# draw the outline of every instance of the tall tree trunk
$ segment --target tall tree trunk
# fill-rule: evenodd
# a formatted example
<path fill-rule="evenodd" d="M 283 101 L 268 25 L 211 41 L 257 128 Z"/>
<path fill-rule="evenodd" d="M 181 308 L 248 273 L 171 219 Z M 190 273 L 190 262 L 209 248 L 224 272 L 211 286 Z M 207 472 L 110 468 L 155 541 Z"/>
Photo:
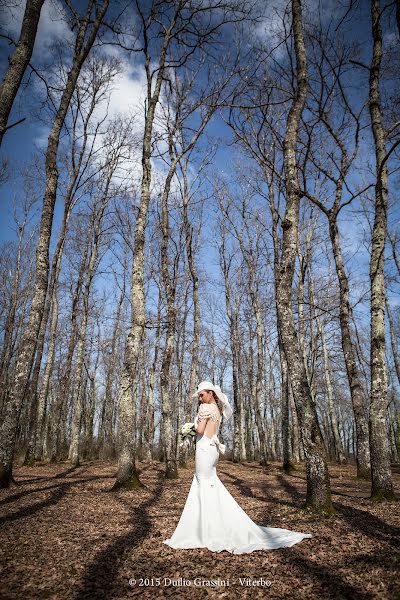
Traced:
<path fill-rule="evenodd" d="M 50 381 L 53 368 L 56 346 L 56 339 L 58 320 L 57 288 L 68 225 L 73 205 L 72 190 L 77 177 L 76 172 L 70 183 L 64 207 L 63 219 L 55 252 L 53 258 L 48 293 L 37 343 L 36 356 L 30 387 L 31 393 L 36 402 L 36 418 L 31 435 L 30 445 L 33 451 L 28 450 L 27 459 L 41 460 L 43 451 L 44 413 Z M 42 385 L 39 393 L 37 392 L 40 369 L 44 347 L 45 337 L 50 310 L 51 316 L 50 339 Z"/>
<path fill-rule="evenodd" d="M 264 350 L 263 352 L 265 334 L 263 325 L 261 312 L 258 299 L 255 299 L 255 304 L 254 308 L 255 312 L 256 322 L 257 352 L 257 368 L 256 379 L 255 402 L 255 415 L 256 423 L 260 444 L 260 464 L 267 465 L 267 445 L 265 429 L 262 417 L 261 408 L 263 392 Z"/>
<path fill-rule="evenodd" d="M 340 296 L 340 305 L 339 314 L 343 352 L 345 361 L 351 396 L 356 428 L 357 452 L 356 456 L 357 464 L 357 476 L 363 478 L 370 478 L 370 460 L 368 423 L 364 398 L 361 381 L 361 375 L 357 363 L 355 346 L 353 342 L 350 326 L 351 309 L 348 279 L 341 250 L 336 211 L 330 211 L 328 216 L 329 220 L 329 229 L 339 286 Z"/>
<path fill-rule="evenodd" d="M 12 467 L 18 423 L 23 403 L 28 387 L 35 354 L 37 337 L 39 332 L 44 310 L 48 285 L 49 267 L 49 248 L 58 180 L 57 156 L 60 136 L 70 103 L 82 66 L 88 55 L 108 7 L 109 0 L 104 0 L 93 21 L 91 15 L 94 3 L 90 0 L 85 16 L 80 22 L 75 43 L 74 55 L 71 68 L 68 73 L 66 85 L 62 93 L 58 110 L 49 136 L 45 162 L 46 166 L 46 183 L 36 256 L 36 276 L 28 323 L 25 330 L 17 363 L 15 379 L 6 408 L 2 425 L 0 431 L 0 487 L 8 487 L 12 482 Z"/>
<path fill-rule="evenodd" d="M 157 318 L 157 324 L 154 345 L 154 355 L 149 377 L 149 386 L 148 409 L 148 430 L 147 435 L 150 448 L 153 453 L 154 433 L 154 421 L 155 399 L 155 376 L 157 368 L 160 335 L 161 329 L 161 299 L 160 295 L 158 299 Z"/>
<path fill-rule="evenodd" d="M 387 227 L 388 175 L 386 162 L 385 131 L 382 121 L 380 93 L 380 71 L 382 56 L 382 32 L 380 22 L 380 0 L 371 0 L 371 12 L 373 47 L 373 53 L 370 71 L 369 108 L 375 147 L 376 168 L 377 178 L 375 190 L 375 215 L 372 236 L 370 267 L 371 315 L 371 399 L 369 423 L 370 433 L 371 470 L 372 479 L 371 498 L 377 501 L 384 499 L 390 500 L 394 499 L 386 418 L 388 389 L 386 363 L 385 316 L 384 257 Z"/>
<path fill-rule="evenodd" d="M 304 41 L 300 0 L 292 0 L 293 34 L 297 68 L 297 86 L 294 99 L 288 115 L 284 142 L 284 164 L 286 183 L 286 209 L 282 224 L 283 234 L 280 270 L 277 288 L 277 305 L 278 323 L 289 371 L 291 385 L 298 415 L 306 460 L 307 488 L 306 506 L 315 511 L 333 512 L 330 489 L 330 481 L 324 445 L 303 361 L 299 351 L 298 339 L 295 328 L 292 307 L 292 286 L 297 252 L 300 193 L 296 152 L 298 129 L 307 94 L 307 61 Z"/>
<path fill-rule="evenodd" d="M 65 195 L 63 217 L 56 248 L 53 257 L 47 295 L 39 334 L 36 346 L 36 357 L 29 388 L 29 393 L 31 397 L 31 402 L 37 405 L 37 418 L 33 422 L 30 434 L 30 441 L 26 461 L 30 462 L 36 457 L 35 445 L 38 423 L 43 422 L 43 409 L 45 398 L 38 390 L 38 385 L 47 328 L 50 311 L 53 311 L 52 301 L 58 281 L 61 268 L 61 264 L 70 217 L 77 200 L 75 188 L 79 177 L 84 160 L 89 138 L 89 123 L 96 107 L 97 99 L 96 91 L 94 91 L 91 98 L 90 107 L 83 121 L 83 133 L 79 132 L 79 140 L 77 144 L 75 130 L 72 151 L 72 172 Z M 84 172 L 90 159 L 92 149 L 83 166 Z M 76 154 L 76 145 L 79 145 L 78 158 Z M 55 326 L 52 330 L 56 331 L 57 325 L 56 321 Z M 55 351 L 50 342 L 50 348 Z M 50 358 L 50 363 L 54 360 Z M 53 324 L 53 315 L 51 321 Z"/>
<path fill-rule="evenodd" d="M 189 381 L 189 391 L 191 395 L 196 388 L 196 384 L 198 375 L 198 361 L 200 330 L 199 290 L 199 281 L 194 253 L 195 251 L 193 237 L 193 227 L 190 222 L 188 213 L 189 195 L 188 177 L 187 174 L 188 160 L 186 157 L 182 166 L 183 182 L 183 222 L 185 234 L 185 243 L 190 277 L 192 284 L 192 292 L 193 306 L 192 310 L 193 320 L 193 340 L 191 350 L 191 359 Z M 185 415 L 186 422 L 190 422 L 192 409 L 192 405 L 191 401 L 187 401 Z M 187 461 L 188 450 L 185 446 L 181 455 L 181 465 L 185 465 Z"/>
<path fill-rule="evenodd" d="M 224 285 L 226 309 L 229 323 L 229 333 L 232 367 L 232 387 L 234 408 L 233 421 L 233 462 L 239 462 L 245 459 L 244 439 L 243 422 L 243 401 L 239 381 L 239 363 L 240 357 L 238 351 L 238 340 L 239 336 L 238 325 L 238 306 L 234 306 L 234 301 L 232 295 L 230 272 L 231 257 L 227 257 L 226 247 L 225 232 L 221 228 L 221 243 L 219 249 L 221 270 L 224 278 Z"/>
<path fill-rule="evenodd" d="M 281 425 L 282 447 L 282 468 L 285 472 L 289 473 L 293 471 L 294 467 L 292 460 L 291 435 L 290 426 L 290 394 L 289 377 L 286 358 L 279 328 L 278 325 L 278 342 L 280 366 L 281 378 Z M 265 168 L 264 172 L 268 187 L 268 198 L 272 224 L 272 236 L 274 255 L 274 275 L 276 307 L 277 303 L 279 274 L 280 252 L 280 246 L 278 230 L 278 225 L 280 217 L 276 204 L 276 196 L 274 180 L 274 175 L 269 173 Z"/>
<path fill-rule="evenodd" d="M 100 327 L 98 327 L 97 344 L 95 363 L 94 362 L 92 374 L 88 370 L 89 388 L 87 398 L 88 400 L 86 409 L 85 420 L 86 425 L 85 429 L 84 452 L 84 457 L 89 460 L 93 458 L 94 442 L 94 422 L 97 399 L 97 391 L 96 378 L 100 354 Z"/>
<path fill-rule="evenodd" d="M 116 369 L 117 357 L 116 352 L 119 333 L 122 307 L 125 295 L 125 280 L 118 303 L 116 311 L 108 364 L 107 370 L 103 411 L 100 427 L 99 436 L 99 456 L 104 460 L 108 460 L 114 457 L 113 421 L 113 385 L 116 374 Z"/>
<path fill-rule="evenodd" d="M 279 449 L 279 441 L 277 433 L 275 414 L 275 381 L 273 369 L 273 356 L 271 351 L 269 354 L 269 371 L 268 386 L 265 395 L 265 409 L 269 403 L 270 411 L 270 415 L 271 415 L 269 428 L 270 448 L 271 448 L 270 453 L 271 460 L 276 461 L 279 454 L 278 447 Z"/>
<path fill-rule="evenodd" d="M 30 61 L 34 47 L 40 15 L 44 0 L 27 0 L 19 39 L 14 52 L 9 62 L 8 67 L 0 87 L 0 147 L 5 133 L 12 125 L 7 127 L 8 119 L 16 96 L 26 69 Z"/>
<path fill-rule="evenodd" d="M 134 411 L 131 405 L 134 385 L 134 379 L 137 375 L 139 358 L 144 336 L 146 320 L 145 307 L 144 272 L 144 258 L 145 236 L 150 199 L 150 193 L 152 174 L 151 160 L 152 140 L 155 112 L 159 101 L 164 74 L 167 50 L 169 45 L 171 33 L 175 20 L 165 33 L 160 53 L 154 92 L 152 88 L 153 74 L 151 74 L 149 49 L 147 41 L 147 29 L 145 33 L 146 45 L 145 67 L 147 80 L 147 112 L 145 122 L 142 150 L 142 174 L 140 204 L 135 225 L 133 252 L 133 266 L 131 276 L 131 324 L 127 338 L 122 376 L 119 395 L 120 407 L 119 431 L 118 470 L 114 490 L 122 487 L 133 488 L 141 486 L 135 466 L 135 448 L 133 440 L 134 424 Z"/>
<path fill-rule="evenodd" d="M 45 414 L 46 404 L 48 404 L 48 397 L 50 385 L 50 380 L 53 369 L 55 355 L 58 320 L 58 310 L 57 289 L 54 285 L 52 299 L 52 316 L 49 345 L 47 359 L 41 388 L 38 400 L 36 422 L 36 429 L 34 439 L 34 456 L 35 460 L 41 460 L 43 453 L 43 442 L 45 419 L 44 420 Z"/>
<path fill-rule="evenodd" d="M 170 228 L 169 219 L 169 202 L 171 183 L 176 170 L 177 161 L 173 159 L 172 154 L 171 139 L 170 142 L 170 155 L 172 162 L 165 182 L 161 200 L 161 228 L 162 232 L 161 255 L 161 276 L 165 295 L 166 307 L 166 336 L 160 374 L 161 408 L 162 418 L 161 424 L 162 428 L 162 436 L 164 447 L 164 457 L 166 465 L 165 475 L 167 479 L 178 479 L 176 456 L 173 449 L 174 432 L 172 418 L 171 391 L 171 383 L 170 378 L 171 364 L 175 343 L 176 315 L 175 307 L 176 285 L 176 260 L 172 261 L 175 265 L 175 277 L 170 273 L 171 269 L 169 253 Z"/>
<path fill-rule="evenodd" d="M 316 320 L 318 330 L 321 340 L 323 364 L 324 366 L 324 374 L 327 392 L 328 410 L 330 430 L 332 434 L 336 459 L 341 464 L 345 464 L 347 460 L 342 447 L 336 413 L 334 408 L 333 393 L 331 379 L 331 372 L 328 352 L 324 327 L 319 315 L 315 316 L 313 308 L 312 311 L 312 318 Z M 309 273 L 309 285 L 310 307 L 315 306 L 314 287 L 311 271 Z"/>
<path fill-rule="evenodd" d="M 282 468 L 287 473 L 291 473 L 295 468 L 292 461 L 290 425 L 290 406 L 289 383 L 289 378 L 285 355 L 282 348 L 281 355 L 281 397 L 282 441 L 283 461 Z"/>
<path fill-rule="evenodd" d="M 324 369 L 324 373 L 327 391 L 329 422 L 333 438 L 336 458 L 340 464 L 345 464 L 347 460 L 344 454 L 340 437 L 336 414 L 334 408 L 332 384 L 331 385 L 330 367 L 325 332 L 320 318 L 317 316 L 317 325 L 321 339 Z"/>
<path fill-rule="evenodd" d="M 60 448 L 62 428 L 66 425 L 62 417 L 66 412 L 67 401 L 69 396 L 72 373 L 72 363 L 75 350 L 78 331 L 78 311 L 81 292 L 84 281 L 84 277 L 87 270 L 87 260 L 89 251 L 90 239 L 90 229 L 87 233 L 87 239 L 85 244 L 76 284 L 72 300 L 70 335 L 64 369 L 60 379 L 59 390 L 55 400 L 54 410 L 54 414 L 51 425 L 50 462 L 56 462 L 60 455 L 59 452 Z"/>
<path fill-rule="evenodd" d="M 5 321 L 4 330 L 3 344 L 0 367 L 0 416 L 3 410 L 8 392 L 8 380 L 13 350 L 13 338 L 15 326 L 15 318 L 17 312 L 21 274 L 21 265 L 23 250 L 23 242 L 28 216 L 28 212 L 26 212 L 24 220 L 18 227 L 18 247 L 12 286 L 11 297 Z"/>
<path fill-rule="evenodd" d="M 101 198 L 99 204 L 95 203 L 93 207 L 93 241 L 91 249 L 83 297 L 83 309 L 78 342 L 76 370 L 75 375 L 75 392 L 73 400 L 73 416 L 70 447 L 69 450 L 69 459 L 73 466 L 78 466 L 80 462 L 81 449 L 80 448 L 80 440 L 82 416 L 83 386 L 83 370 L 87 328 L 89 317 L 89 303 L 92 284 L 97 267 L 99 247 L 101 240 L 102 230 L 102 224 L 107 203 L 109 199 L 109 188 L 116 163 L 111 164 L 104 190 L 101 193 Z"/>

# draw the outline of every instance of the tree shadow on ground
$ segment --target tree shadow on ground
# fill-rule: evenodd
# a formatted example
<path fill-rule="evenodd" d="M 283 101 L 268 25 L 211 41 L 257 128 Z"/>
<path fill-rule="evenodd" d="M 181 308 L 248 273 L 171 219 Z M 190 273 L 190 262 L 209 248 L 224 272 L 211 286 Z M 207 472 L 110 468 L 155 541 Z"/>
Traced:
<path fill-rule="evenodd" d="M 272 495 L 267 484 L 262 486 L 262 491 L 263 495 L 255 495 L 248 483 L 244 480 L 230 474 L 225 471 L 220 470 L 220 474 L 221 473 L 230 479 L 230 483 L 236 486 L 242 496 L 259 500 L 278 505 L 283 505 L 294 508 L 298 508 L 298 503 L 296 503 L 286 499 L 277 498 Z"/>
<path fill-rule="evenodd" d="M 346 520 L 353 528 L 357 529 L 369 537 L 389 545 L 398 550 L 400 547 L 400 528 L 388 524 L 384 521 L 370 512 L 359 509 L 352 506 L 348 506 L 334 502 L 335 508 Z"/>
<path fill-rule="evenodd" d="M 33 478 L 34 479 L 22 479 L 16 480 L 17 485 L 25 485 L 45 480 L 49 480 L 68 477 L 67 476 L 70 474 L 77 471 L 81 467 L 71 466 L 63 472 L 54 474 L 56 475 L 46 476 L 46 475 Z M 35 466 L 36 468 L 39 466 L 49 466 L 46 464 L 42 465 Z"/>
<path fill-rule="evenodd" d="M 231 474 L 221 470 L 218 472 L 229 478 L 231 483 L 237 487 L 241 495 L 248 498 L 252 498 L 259 499 L 253 492 L 251 488 L 245 480 L 241 479 L 235 475 Z"/>
<path fill-rule="evenodd" d="M 307 578 L 322 588 L 323 594 L 323 598 L 330 598 L 338 600 L 371 600 L 375 597 L 371 594 L 360 590 L 356 587 L 343 579 L 337 572 L 337 565 L 334 566 L 317 564 L 303 554 L 296 547 L 290 547 L 281 552 L 281 558 L 283 563 L 288 565 L 288 569 L 295 567 L 300 571 L 302 571 Z"/>
<path fill-rule="evenodd" d="M 400 528 L 392 526 L 370 512 L 366 510 L 334 502 L 334 507 L 338 513 L 340 513 L 353 528 L 358 530 L 369 537 L 378 540 L 396 548 L 400 548 Z M 280 475 L 278 478 L 281 484 L 293 498 L 298 497 L 299 493 L 296 487 L 289 482 L 288 479 Z M 348 496 L 356 501 L 360 500 L 358 496 Z"/>
<path fill-rule="evenodd" d="M 114 476 L 94 476 L 82 479 L 72 480 L 59 484 L 38 488 L 31 489 L 22 491 L 18 494 L 14 494 L 5 498 L 0 502 L 0 506 L 4 506 L 12 502 L 17 501 L 31 494 L 54 490 L 53 494 L 50 498 L 22 508 L 14 513 L 0 517 L 0 525 L 32 515 L 46 507 L 57 504 L 69 489 L 80 484 L 90 482 L 95 480 L 114 479 Z M 48 479 L 54 479 L 53 477 Z"/>
<path fill-rule="evenodd" d="M 63 483 L 63 484 L 49 488 L 44 488 L 44 490 L 55 489 L 54 493 L 48 499 L 36 503 L 26 507 L 24 507 L 12 514 L 4 516 L 0 518 L 0 525 L 4 525 L 4 524 L 18 520 L 18 519 L 30 516 L 45 508 L 50 506 L 55 505 L 64 497 L 68 489 L 73 483 Z"/>
<path fill-rule="evenodd" d="M 77 594 L 77 600 L 92 600 L 110 598 L 116 593 L 115 582 L 122 562 L 127 554 L 132 552 L 150 533 L 153 526 L 152 518 L 148 513 L 151 506 L 158 500 L 164 484 L 164 472 L 160 470 L 157 474 L 157 485 L 152 491 L 152 495 L 138 506 L 134 508 L 130 502 L 129 507 L 133 512 L 131 520 L 132 528 L 117 539 L 98 555 L 94 562 L 86 568 L 83 582 L 80 590 Z M 113 492 L 108 493 L 125 494 L 128 499 L 133 492 Z M 119 494 L 118 500 L 125 503 Z M 127 591 L 125 586 L 123 590 L 119 590 L 118 594 L 123 591 Z"/>

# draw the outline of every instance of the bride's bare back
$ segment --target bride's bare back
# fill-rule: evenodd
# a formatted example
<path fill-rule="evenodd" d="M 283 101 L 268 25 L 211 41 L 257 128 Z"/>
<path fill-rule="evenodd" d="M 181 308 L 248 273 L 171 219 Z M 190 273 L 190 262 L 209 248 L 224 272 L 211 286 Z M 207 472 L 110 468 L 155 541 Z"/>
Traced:
<path fill-rule="evenodd" d="M 204 435 L 211 439 L 212 437 L 218 433 L 218 431 L 221 419 L 221 415 L 217 406 L 215 403 L 202 403 L 199 408 L 198 415 L 198 420 L 199 424 L 202 421 L 207 420 L 206 425 L 204 432 Z"/>

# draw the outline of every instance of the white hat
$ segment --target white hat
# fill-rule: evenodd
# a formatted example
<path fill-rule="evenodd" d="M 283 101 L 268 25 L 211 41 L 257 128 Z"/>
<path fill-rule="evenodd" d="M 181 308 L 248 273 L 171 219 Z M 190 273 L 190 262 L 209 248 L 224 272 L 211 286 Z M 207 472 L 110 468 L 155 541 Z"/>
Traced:
<path fill-rule="evenodd" d="M 209 381 L 204 381 L 199 384 L 197 389 L 195 393 L 193 394 L 192 398 L 197 398 L 200 391 L 214 391 L 221 403 L 223 408 L 223 415 L 225 419 L 229 419 L 232 416 L 233 412 L 232 408 L 229 403 L 227 396 L 222 392 L 220 386 L 214 384 Z"/>

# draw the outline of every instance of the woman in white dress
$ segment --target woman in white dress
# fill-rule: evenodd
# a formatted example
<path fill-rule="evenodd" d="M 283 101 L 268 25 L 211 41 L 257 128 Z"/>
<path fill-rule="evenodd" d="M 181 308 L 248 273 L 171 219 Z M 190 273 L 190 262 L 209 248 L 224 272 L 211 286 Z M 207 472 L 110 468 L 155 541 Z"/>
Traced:
<path fill-rule="evenodd" d="M 225 448 L 218 438 L 218 433 L 222 413 L 225 419 L 231 418 L 232 411 L 227 398 L 218 387 L 207 381 L 200 384 L 194 396 L 200 398 L 201 403 L 195 421 L 197 436 L 195 462 L 195 473 L 185 505 L 178 524 L 172 536 L 162 543 L 176 549 L 207 548 L 214 552 L 226 551 L 236 554 L 250 553 L 256 550 L 265 550 L 291 546 L 312 535 L 276 528 L 263 527 L 255 524 L 234 499 L 217 476 L 216 467 L 220 452 L 224 454 Z"/>

